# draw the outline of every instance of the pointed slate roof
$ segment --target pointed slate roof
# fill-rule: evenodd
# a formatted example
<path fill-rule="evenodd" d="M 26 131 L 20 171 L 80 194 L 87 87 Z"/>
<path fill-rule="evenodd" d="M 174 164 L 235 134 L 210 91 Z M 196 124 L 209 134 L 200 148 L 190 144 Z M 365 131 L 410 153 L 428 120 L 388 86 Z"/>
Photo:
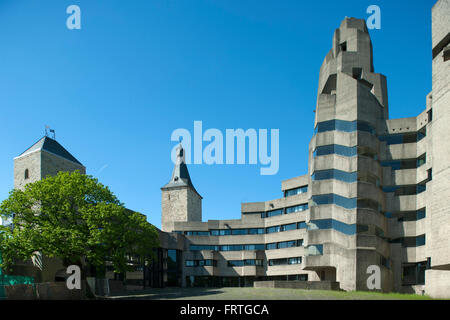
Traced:
<path fill-rule="evenodd" d="M 76 158 L 72 155 L 60 144 L 57 141 L 46 136 L 42 138 L 21 154 L 18 156 L 20 157 L 33 152 L 40 150 L 44 150 L 51 153 L 59 156 L 83 166 Z"/>
<path fill-rule="evenodd" d="M 180 143 L 176 150 L 177 159 L 173 170 L 171 180 L 165 185 L 160 189 L 167 189 L 172 187 L 176 187 L 189 186 L 198 194 L 198 193 L 192 183 L 185 160 L 185 152 L 183 148 Z"/>

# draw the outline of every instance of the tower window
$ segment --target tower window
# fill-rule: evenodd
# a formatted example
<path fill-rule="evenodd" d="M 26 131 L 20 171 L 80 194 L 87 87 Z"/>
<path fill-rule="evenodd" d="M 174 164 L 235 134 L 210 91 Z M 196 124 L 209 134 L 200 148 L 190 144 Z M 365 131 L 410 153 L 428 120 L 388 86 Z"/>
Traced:
<path fill-rule="evenodd" d="M 450 45 L 448 46 L 444 49 L 443 58 L 444 58 L 444 62 L 450 60 Z"/>
<path fill-rule="evenodd" d="M 344 42 L 339 45 L 341 50 L 341 51 L 346 52 L 347 50 L 347 42 Z"/>
<path fill-rule="evenodd" d="M 29 179 L 29 171 L 30 170 L 26 169 L 24 175 L 24 179 Z"/>

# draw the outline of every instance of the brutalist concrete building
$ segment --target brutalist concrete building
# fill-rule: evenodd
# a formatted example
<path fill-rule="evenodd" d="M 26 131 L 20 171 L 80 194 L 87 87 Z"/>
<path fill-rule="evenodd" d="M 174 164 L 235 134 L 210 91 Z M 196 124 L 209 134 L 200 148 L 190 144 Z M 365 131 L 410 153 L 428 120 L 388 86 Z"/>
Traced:
<path fill-rule="evenodd" d="M 272 280 L 336 282 L 342 290 L 367 290 L 368 267 L 377 265 L 381 271 L 381 291 L 414 292 L 446 297 L 450 294 L 450 26 L 450 0 L 439 0 L 432 9 L 432 91 L 426 98 L 426 109 L 415 118 L 389 119 L 387 80 L 385 76 L 375 72 L 371 40 L 364 20 L 346 18 L 335 32 L 332 41 L 332 47 L 321 65 L 314 125 L 315 133 L 309 145 L 309 162 L 308 175 L 292 178 L 281 183 L 282 198 L 254 203 L 243 203 L 241 220 L 210 220 L 202 223 L 201 196 L 194 187 L 184 160 L 184 150 L 179 147 L 177 161 L 170 182 L 162 188 L 162 231 L 176 234 L 179 251 L 175 258 L 181 266 L 179 277 L 180 285 L 216 286 L 233 285 L 239 286 L 252 285 L 254 281 Z"/>
<path fill-rule="evenodd" d="M 151 266 L 140 266 L 126 278 L 134 284 L 153 287 L 174 286 L 250 286 L 270 280 L 280 280 L 306 287 L 352 290 L 368 290 L 367 281 L 373 266 L 380 269 L 380 290 L 387 291 L 425 293 L 434 297 L 450 297 L 450 0 L 439 0 L 432 9 L 432 92 L 428 94 L 424 111 L 415 118 L 389 119 L 386 76 L 375 72 L 371 40 L 364 20 L 346 18 L 334 34 L 331 48 L 320 69 L 315 123 L 310 125 L 316 130 L 309 146 L 309 166 L 307 175 L 281 181 L 281 198 L 257 203 L 242 203 L 241 219 L 202 221 L 202 197 L 193 184 L 184 159 L 184 151 L 180 146 L 177 151 L 177 160 L 170 180 L 162 189 L 162 230 L 160 234 L 161 247 L 155 250 L 156 258 Z M 14 186 L 19 189 L 30 183 L 61 171 L 79 171 L 85 174 L 85 167 L 54 139 L 44 137 L 14 160 Z M 18 266 L 20 273 L 34 276 L 38 282 L 56 279 L 63 264 L 51 262 L 41 274 L 30 266 Z"/>

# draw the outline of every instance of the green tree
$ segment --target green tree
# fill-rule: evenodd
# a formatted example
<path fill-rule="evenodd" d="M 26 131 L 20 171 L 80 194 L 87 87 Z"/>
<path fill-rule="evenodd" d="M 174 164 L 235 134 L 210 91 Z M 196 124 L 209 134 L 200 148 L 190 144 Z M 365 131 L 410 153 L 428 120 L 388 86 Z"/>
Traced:
<path fill-rule="evenodd" d="M 0 227 L 0 249 L 3 259 L 2 267 L 10 268 L 16 259 L 26 261 L 37 251 L 48 257 L 62 259 L 66 265 L 73 264 L 80 264 L 83 260 L 98 270 L 104 270 L 106 260 L 111 262 L 115 272 L 124 273 L 130 269 L 127 256 L 132 255 L 141 257 L 143 264 L 151 261 L 153 248 L 159 245 L 159 238 L 156 228 L 147 222 L 144 215 L 127 209 L 108 188 L 100 183 L 93 177 L 76 172 L 61 172 L 54 176 L 26 185 L 24 190 L 11 190 L 9 197 L 0 204 L 0 216 L 4 219 L 9 219 L 13 224 L 14 228 Z"/>

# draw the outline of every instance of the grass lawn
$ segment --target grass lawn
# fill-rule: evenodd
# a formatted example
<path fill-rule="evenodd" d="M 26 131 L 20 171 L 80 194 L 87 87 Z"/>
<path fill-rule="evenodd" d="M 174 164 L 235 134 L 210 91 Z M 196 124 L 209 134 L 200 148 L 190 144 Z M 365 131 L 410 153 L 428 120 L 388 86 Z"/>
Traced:
<path fill-rule="evenodd" d="M 180 300 L 427 300 L 431 299 L 430 297 L 411 294 L 406 294 L 390 293 L 386 294 L 373 292 L 348 292 L 336 291 L 314 290 L 288 289 L 268 288 L 253 288 L 177 288 L 149 289 L 142 291 L 129 292 L 125 295 L 116 295 L 108 299 L 155 300 L 165 300 L 169 299 Z"/>

